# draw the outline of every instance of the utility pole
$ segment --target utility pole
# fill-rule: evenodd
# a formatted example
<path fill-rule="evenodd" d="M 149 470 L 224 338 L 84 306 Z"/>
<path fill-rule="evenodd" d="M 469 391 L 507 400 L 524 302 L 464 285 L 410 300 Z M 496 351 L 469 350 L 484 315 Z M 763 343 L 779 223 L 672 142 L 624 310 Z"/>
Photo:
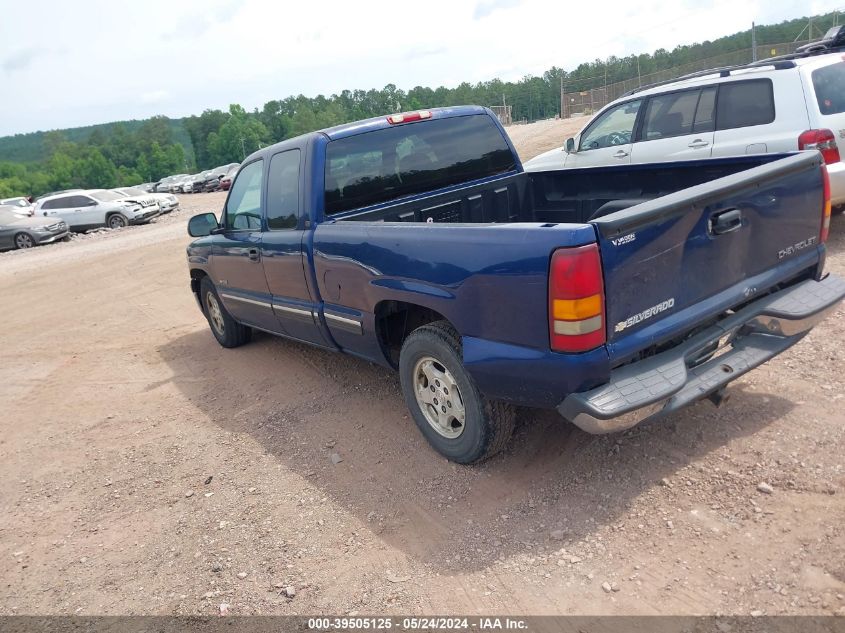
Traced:
<path fill-rule="evenodd" d="M 242 159 L 245 159 L 246 155 L 245 150 L 245 140 L 242 136 L 241 138 L 242 150 Z"/>
<path fill-rule="evenodd" d="M 757 44 L 756 35 L 755 24 L 756 23 L 752 22 L 751 32 L 752 40 L 752 62 L 756 62 L 758 58 L 757 57 Z"/>

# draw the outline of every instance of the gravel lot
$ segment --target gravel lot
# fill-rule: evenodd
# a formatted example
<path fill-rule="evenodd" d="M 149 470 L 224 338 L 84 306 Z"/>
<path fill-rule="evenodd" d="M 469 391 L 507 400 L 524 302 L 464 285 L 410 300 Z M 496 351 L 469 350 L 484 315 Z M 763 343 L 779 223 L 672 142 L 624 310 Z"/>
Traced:
<path fill-rule="evenodd" d="M 213 339 L 189 291 L 184 252 L 186 219 L 195 212 L 220 209 L 223 193 L 182 196 L 182 210 L 153 224 L 76 239 L 69 243 L 0 255 L 0 288 L 5 326 L 0 334 L 0 480 L 0 614 L 217 614 L 224 603 L 231 614 L 513 613 L 518 614 L 845 614 L 845 416 L 843 412 L 843 309 L 791 350 L 733 385 L 731 400 L 720 410 L 702 402 L 661 422 L 607 437 L 588 436 L 551 413 L 525 411 L 509 450 L 476 468 L 454 466 L 430 451 L 406 413 L 395 374 L 366 363 L 261 334 L 245 348 L 223 351 Z M 563 142 L 582 122 L 546 122 L 511 128 L 524 159 Z M 834 219 L 827 268 L 845 276 L 845 217 Z"/>

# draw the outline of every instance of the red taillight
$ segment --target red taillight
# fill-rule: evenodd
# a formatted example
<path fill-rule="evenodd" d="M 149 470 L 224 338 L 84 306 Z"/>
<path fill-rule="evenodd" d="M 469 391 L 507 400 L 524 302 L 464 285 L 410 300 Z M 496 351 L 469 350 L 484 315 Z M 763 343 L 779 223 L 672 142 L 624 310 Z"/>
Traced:
<path fill-rule="evenodd" d="M 831 130 L 827 129 L 816 129 L 804 131 L 799 137 L 798 142 L 798 150 L 810 150 L 814 149 L 820 151 L 826 164 L 836 163 L 840 161 L 840 156 L 835 136 Z"/>
<path fill-rule="evenodd" d="M 407 123 L 431 118 L 432 114 L 430 111 L 424 110 L 414 112 L 394 114 L 387 117 L 387 121 L 391 124 Z"/>
<path fill-rule="evenodd" d="M 831 191 L 829 174 L 826 166 L 822 165 L 823 187 L 823 211 L 822 224 L 820 234 L 820 242 L 824 243 L 828 240 L 831 216 Z"/>
<path fill-rule="evenodd" d="M 550 264 L 548 301 L 550 344 L 552 350 L 562 352 L 580 352 L 596 348 L 606 342 L 604 310 L 604 298 L 601 262 L 597 243 L 580 247 L 557 249 L 552 255 Z"/>

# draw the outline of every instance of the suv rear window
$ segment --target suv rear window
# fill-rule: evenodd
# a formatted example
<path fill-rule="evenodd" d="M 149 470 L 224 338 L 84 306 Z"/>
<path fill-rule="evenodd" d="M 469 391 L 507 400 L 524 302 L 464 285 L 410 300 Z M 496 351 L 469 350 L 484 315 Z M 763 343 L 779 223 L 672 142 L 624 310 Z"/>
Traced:
<path fill-rule="evenodd" d="M 716 130 L 724 130 L 766 124 L 773 122 L 775 118 L 775 109 L 772 84 L 770 79 L 759 79 L 754 80 L 724 83 L 720 85 L 717 100 Z"/>
<path fill-rule="evenodd" d="M 366 133 L 330 142 L 327 147 L 325 199 L 326 214 L 330 215 L 501 173 L 516 169 L 514 157 L 499 129 L 488 115 L 473 115 L 410 123 Z"/>
<path fill-rule="evenodd" d="M 822 115 L 835 114 L 845 112 L 845 62 L 839 62 L 814 70 L 811 75 L 819 110 Z"/>

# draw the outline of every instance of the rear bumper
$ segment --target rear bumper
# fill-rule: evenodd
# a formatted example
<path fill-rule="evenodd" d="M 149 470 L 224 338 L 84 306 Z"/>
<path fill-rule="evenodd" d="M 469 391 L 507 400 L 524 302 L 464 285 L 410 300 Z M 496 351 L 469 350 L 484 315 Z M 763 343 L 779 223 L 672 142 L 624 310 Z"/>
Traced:
<path fill-rule="evenodd" d="M 782 352 L 800 340 L 813 327 L 831 313 L 845 296 L 845 280 L 831 275 L 821 281 L 806 281 L 775 294 L 762 298 L 674 348 L 649 358 L 629 364 L 611 372 L 610 381 L 601 387 L 569 395 L 557 407 L 559 413 L 589 433 L 600 434 L 624 430 L 646 420 L 662 416 L 716 392 L 732 381 Z"/>
<path fill-rule="evenodd" d="M 831 190 L 831 205 L 836 206 L 845 204 L 845 162 L 841 161 L 826 165 L 830 180 Z"/>

